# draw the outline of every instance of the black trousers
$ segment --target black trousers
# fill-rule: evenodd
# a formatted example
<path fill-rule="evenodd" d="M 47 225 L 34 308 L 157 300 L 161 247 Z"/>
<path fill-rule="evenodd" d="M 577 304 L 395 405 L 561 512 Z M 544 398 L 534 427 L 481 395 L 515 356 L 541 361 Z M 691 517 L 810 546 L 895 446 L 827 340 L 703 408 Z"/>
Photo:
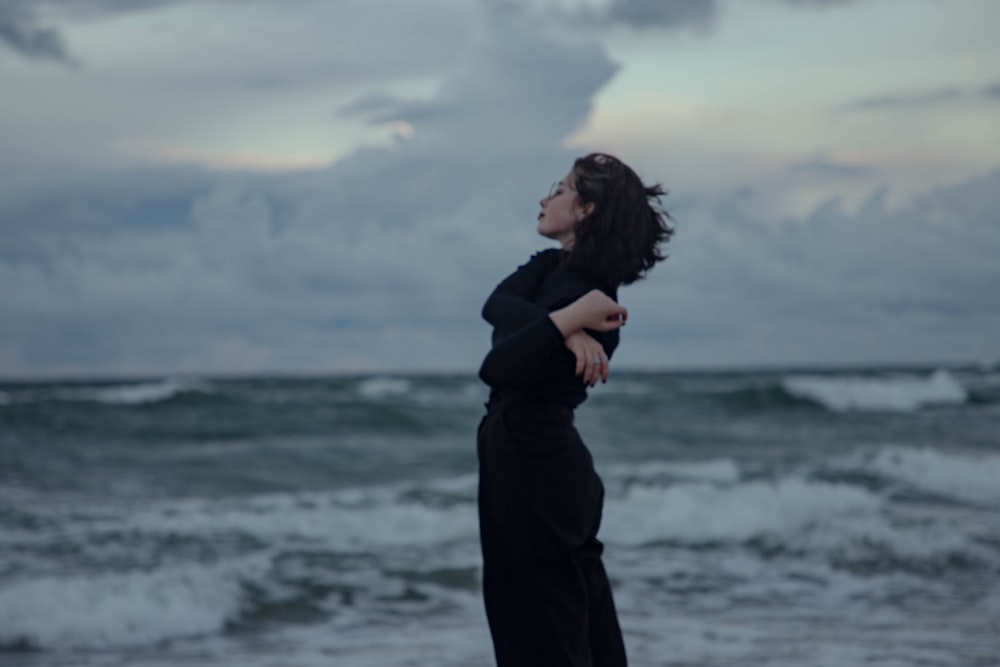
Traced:
<path fill-rule="evenodd" d="M 590 454 L 573 425 L 573 408 L 532 401 L 493 401 L 479 426 L 477 447 L 480 467 L 479 498 L 480 533 L 484 564 L 483 581 L 485 606 L 499 667 L 618 667 L 628 664 L 610 586 L 600 557 L 604 546 L 595 538 L 601 521 L 604 490 Z"/>

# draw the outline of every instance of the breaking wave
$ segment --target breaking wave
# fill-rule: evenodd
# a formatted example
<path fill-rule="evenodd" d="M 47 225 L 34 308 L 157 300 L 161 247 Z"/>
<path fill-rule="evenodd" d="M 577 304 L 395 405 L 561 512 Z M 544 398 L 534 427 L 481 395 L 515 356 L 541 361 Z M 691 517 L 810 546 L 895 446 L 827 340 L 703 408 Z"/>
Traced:
<path fill-rule="evenodd" d="M 5 585 L 0 594 L 0 640 L 3 644 L 45 649 L 127 647 L 150 645 L 164 640 L 220 632 L 228 620 L 238 613 L 240 602 L 240 570 L 233 567 L 189 566 L 146 572 L 70 577 L 49 577 L 20 581 Z"/>
<path fill-rule="evenodd" d="M 930 449 L 911 449 L 894 447 L 883 449 L 871 454 L 851 456 L 838 466 L 844 469 L 873 474 L 903 487 L 953 501 L 1000 508 L 1000 457 L 953 453 L 946 454 Z"/>
<path fill-rule="evenodd" d="M 214 394 L 216 390 L 210 383 L 197 379 L 165 379 L 157 381 L 88 385 L 59 385 L 44 388 L 32 387 L 4 392 L 0 392 L 0 404 L 9 405 L 56 402 L 88 402 L 116 406 L 138 406 L 165 402 L 187 394 L 196 394 L 203 395 Z"/>
<path fill-rule="evenodd" d="M 830 410 L 837 412 L 860 411 L 885 411 L 912 412 L 926 406 L 945 405 L 958 405 L 967 402 L 968 393 L 949 371 L 939 370 L 926 377 L 900 376 L 890 377 L 793 375 L 783 379 L 782 386 L 785 391 L 795 397 L 815 402 Z"/>
<path fill-rule="evenodd" d="M 0 587 L 0 645 L 47 649 L 149 646 L 177 638 L 218 635 L 243 622 L 280 622 L 282 613 L 312 613 L 323 618 L 347 608 L 355 615 L 376 614 L 403 599 L 429 605 L 477 600 L 480 559 L 475 506 L 476 478 L 472 474 L 430 480 L 305 493 L 279 493 L 228 499 L 171 499 L 135 508 L 108 504 L 85 508 L 24 502 L 33 515 L 0 529 L 0 546 L 11 547 L 13 571 L 33 572 Z M 722 458 L 688 462 L 654 461 L 615 465 L 604 475 L 609 490 L 601 538 L 647 573 L 661 571 L 668 553 L 715 554 L 744 558 L 785 559 L 777 568 L 820 567 L 868 576 L 903 572 L 937 576 L 946 571 L 1000 567 L 1000 554 L 965 526 L 933 513 L 918 523 L 896 515 L 901 507 L 892 488 L 873 489 L 856 483 L 817 479 L 818 469 L 801 469 L 767 479 L 748 477 L 733 459 Z M 888 448 L 824 465 L 874 475 L 953 500 L 1000 506 L 1000 456 L 975 458 L 929 451 Z M 79 557 L 100 569 L 78 574 L 36 571 L 38 558 L 57 558 L 65 543 L 74 545 Z"/>

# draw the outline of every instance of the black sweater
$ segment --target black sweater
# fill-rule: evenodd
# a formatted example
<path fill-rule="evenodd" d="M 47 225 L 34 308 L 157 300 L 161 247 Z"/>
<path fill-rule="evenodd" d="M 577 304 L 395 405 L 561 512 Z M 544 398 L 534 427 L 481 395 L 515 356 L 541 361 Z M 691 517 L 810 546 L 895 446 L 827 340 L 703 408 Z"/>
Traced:
<path fill-rule="evenodd" d="M 487 300 L 482 313 L 485 320 L 493 325 L 492 348 L 484 360 L 479 373 L 480 378 L 493 389 L 491 395 L 526 395 L 535 400 L 575 407 L 586 399 L 586 389 L 581 376 L 575 375 L 576 357 L 565 347 L 563 336 L 547 314 L 571 303 L 599 285 L 568 270 L 560 261 L 561 250 L 549 249 L 537 253 L 499 284 Z M 619 331 L 601 332 L 587 330 L 603 347 L 609 360 L 619 341 Z M 602 290 L 613 299 L 617 294 Z"/>

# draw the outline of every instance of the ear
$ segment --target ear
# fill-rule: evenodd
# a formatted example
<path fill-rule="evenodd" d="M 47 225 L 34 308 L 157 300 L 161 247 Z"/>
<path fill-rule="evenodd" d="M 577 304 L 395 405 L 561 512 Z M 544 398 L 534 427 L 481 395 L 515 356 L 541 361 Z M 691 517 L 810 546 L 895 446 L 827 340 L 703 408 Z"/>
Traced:
<path fill-rule="evenodd" d="M 581 206 L 579 203 L 576 207 L 577 220 L 578 222 L 589 216 L 594 211 L 595 205 L 593 202 L 589 202 Z"/>

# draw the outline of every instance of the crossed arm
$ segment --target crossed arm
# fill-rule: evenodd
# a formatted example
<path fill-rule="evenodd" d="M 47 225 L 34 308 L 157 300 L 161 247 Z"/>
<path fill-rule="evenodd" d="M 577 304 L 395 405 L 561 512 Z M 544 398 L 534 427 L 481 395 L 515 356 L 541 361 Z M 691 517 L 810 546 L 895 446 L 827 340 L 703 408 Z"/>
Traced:
<path fill-rule="evenodd" d="M 495 327 L 494 344 L 480 370 L 480 376 L 493 387 L 522 387 L 575 367 L 574 371 L 589 387 L 608 377 L 608 359 L 618 339 L 612 333 L 623 325 L 628 311 L 602 292 L 595 289 L 582 294 L 571 294 L 561 301 L 561 306 L 551 312 L 531 300 L 546 276 L 558 261 L 558 251 L 551 250 L 538 253 L 499 285 L 484 306 L 483 317 Z M 560 353 L 563 346 L 572 353 L 572 357 Z"/>

